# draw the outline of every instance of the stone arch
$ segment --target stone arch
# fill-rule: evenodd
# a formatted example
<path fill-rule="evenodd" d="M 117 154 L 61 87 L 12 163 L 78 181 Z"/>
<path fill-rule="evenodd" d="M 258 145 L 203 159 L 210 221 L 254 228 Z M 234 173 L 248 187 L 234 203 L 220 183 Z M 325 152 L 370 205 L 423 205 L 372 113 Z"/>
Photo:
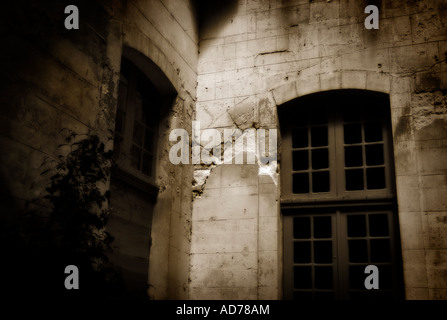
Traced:
<path fill-rule="evenodd" d="M 138 67 L 151 82 L 162 96 L 174 96 L 177 92 L 171 81 L 159 66 L 161 64 L 158 64 L 149 57 L 145 55 L 139 51 L 133 48 L 128 46 L 124 46 L 123 49 L 122 56 L 126 58 Z"/>
<path fill-rule="evenodd" d="M 277 106 L 294 99 L 309 94 L 332 90 L 345 89 L 356 89 L 379 92 L 390 94 L 391 88 L 391 76 L 388 74 L 370 71 L 350 70 L 348 71 L 337 71 L 329 73 L 325 73 L 319 74 L 305 78 L 299 78 L 298 80 L 281 85 L 271 90 L 274 100 Z"/>
<path fill-rule="evenodd" d="M 180 92 L 181 85 L 176 71 L 171 63 L 162 50 L 160 50 L 156 43 L 146 36 L 140 33 L 133 32 L 125 33 L 123 51 L 123 55 L 129 58 L 129 56 L 138 61 L 132 60 L 137 63 L 143 59 L 140 58 L 144 57 L 153 63 L 158 69 L 161 74 L 168 80 L 176 92 Z M 142 68 L 139 64 L 138 67 Z"/>

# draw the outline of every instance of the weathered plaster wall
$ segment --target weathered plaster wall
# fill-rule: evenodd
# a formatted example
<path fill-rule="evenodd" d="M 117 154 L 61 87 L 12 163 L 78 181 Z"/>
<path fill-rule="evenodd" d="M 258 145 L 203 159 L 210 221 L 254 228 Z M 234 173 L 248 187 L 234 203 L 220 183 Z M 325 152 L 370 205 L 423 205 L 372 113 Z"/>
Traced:
<path fill-rule="evenodd" d="M 220 14 L 217 9 L 209 12 L 215 24 L 203 23 L 200 33 L 200 52 L 198 65 L 197 116 L 202 128 L 228 128 L 243 127 L 277 128 L 276 107 L 287 101 L 306 94 L 333 89 L 366 89 L 390 94 L 401 237 L 406 299 L 447 299 L 447 258 L 446 254 L 447 234 L 447 177 L 446 88 L 447 2 L 442 0 L 424 1 L 354 1 L 350 0 L 314 1 L 301 0 L 279 1 L 260 0 L 248 1 L 232 1 L 232 9 Z M 279 211 L 279 187 L 270 176 L 259 175 L 258 165 L 221 165 L 212 169 L 200 196 L 194 200 L 190 298 L 281 298 L 281 219 Z M 377 4 L 380 14 L 380 30 L 368 30 L 364 27 L 365 7 L 369 4 Z"/>
<path fill-rule="evenodd" d="M 5 214 L 31 200 L 39 210 L 48 210 L 47 205 L 42 199 L 49 177 L 39 175 L 46 167 L 41 165 L 44 159 L 52 159 L 66 151 L 57 147 L 64 142 L 66 128 L 80 134 L 97 132 L 104 141 L 111 137 L 109 130 L 114 130 L 119 72 L 123 45 L 137 50 L 157 65 L 171 82 L 178 94 L 172 107 L 161 120 L 158 148 L 157 184 L 160 188 L 158 200 L 154 208 L 152 223 L 152 241 L 149 282 L 153 285 L 151 295 L 155 298 L 185 298 L 188 293 L 189 251 L 192 167 L 174 167 L 168 160 L 168 135 L 171 128 L 190 126 L 194 103 L 198 49 L 198 36 L 195 12 L 190 1 L 161 0 L 149 1 L 51 1 L 39 2 L 22 0 L 4 4 L 1 16 L 1 29 L 4 40 L 0 66 L 2 71 L 0 103 L 0 150 L 2 201 Z M 77 5 L 80 13 L 80 30 L 66 30 L 64 26 L 64 9 L 68 4 Z M 126 217 L 131 224 L 139 219 L 135 217 Z"/>

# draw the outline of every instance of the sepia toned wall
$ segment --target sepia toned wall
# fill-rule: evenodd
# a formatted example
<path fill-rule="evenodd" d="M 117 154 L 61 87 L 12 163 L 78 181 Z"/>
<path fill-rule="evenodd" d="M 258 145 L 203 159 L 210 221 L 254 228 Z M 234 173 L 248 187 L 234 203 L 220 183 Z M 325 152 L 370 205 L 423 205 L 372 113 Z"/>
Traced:
<path fill-rule="evenodd" d="M 395 170 L 406 299 L 447 299 L 447 75 L 447 2 L 443 0 L 408 1 L 386 0 L 236 0 L 211 2 L 174 0 L 50 1 L 40 2 L 22 0 L 5 3 L 0 17 L 3 42 L 0 63 L 0 177 L 2 215 L 12 215 L 28 203 L 31 208 L 44 212 L 51 209 L 43 198 L 50 176 L 40 174 L 50 168 L 59 155 L 65 155 L 69 150 L 61 146 L 70 129 L 79 134 L 96 134 L 113 149 L 110 131 L 114 131 L 121 57 L 125 56 L 142 68 L 155 65 L 175 92 L 174 101 L 160 120 L 157 155 L 156 184 L 160 191 L 153 207 L 127 189 L 112 189 L 112 211 L 111 230 L 122 239 L 132 230 L 144 230 L 138 239 L 115 242 L 116 262 L 122 265 L 128 259 L 148 263 L 149 295 L 156 299 L 282 299 L 283 260 L 280 176 L 281 162 L 264 165 L 257 161 L 253 164 L 173 165 L 169 159 L 169 132 L 177 127 L 192 133 L 192 120 L 199 121 L 201 129 L 279 129 L 277 110 L 283 103 L 308 94 L 337 89 L 360 89 L 390 94 Z M 69 4 L 77 5 L 80 12 L 80 30 L 66 30 L 64 8 Z M 366 30 L 364 9 L 369 4 L 377 5 L 380 13 L 379 30 Z M 151 241 L 149 257 L 142 246 L 144 241 Z"/>
<path fill-rule="evenodd" d="M 348 0 L 318 1 L 295 0 L 285 1 L 232 1 L 226 11 L 210 8 L 208 14 L 210 18 L 202 23 L 198 69 L 197 104 L 196 118 L 203 128 L 277 128 L 276 107 L 288 101 L 307 94 L 336 89 L 361 89 L 383 92 L 390 95 L 397 190 L 406 299 L 447 299 L 447 257 L 445 253 L 447 237 L 447 161 L 446 125 L 447 115 L 447 75 L 446 71 L 447 5 L 446 1 L 352 1 Z M 266 174 L 260 165 L 223 165 L 195 169 L 211 171 L 203 183 L 202 193 L 193 203 L 190 298 L 281 299 L 282 243 L 278 173 Z M 380 13 L 380 30 L 366 30 L 364 8 L 369 4 L 377 5 Z"/>
<path fill-rule="evenodd" d="M 72 1 L 47 1 L 40 3 L 25 0 L 6 4 L 2 14 L 1 30 L 5 37 L 1 65 L 2 74 L 1 87 L 0 170 L 2 191 L 2 214 L 11 214 L 29 202 L 31 207 L 44 212 L 50 210 L 49 204 L 43 199 L 50 175 L 40 175 L 44 170 L 50 168 L 59 155 L 66 155 L 70 150 L 60 147 L 71 130 L 80 135 L 89 133 L 99 135 L 109 148 L 114 147 L 110 130 L 114 130 L 121 58 L 124 47 L 133 49 L 141 54 L 139 65 L 149 61 L 157 66 L 175 89 L 176 95 L 172 107 L 165 112 L 159 126 L 156 179 L 159 195 L 151 216 L 152 207 L 144 208 L 144 201 L 140 195 L 121 190 L 111 190 L 112 214 L 109 230 L 119 240 L 113 244 L 117 255 L 112 260 L 123 265 L 124 261 L 145 261 L 151 265 L 148 281 L 152 285 L 150 295 L 156 298 L 186 298 L 188 294 L 189 251 L 192 168 L 188 166 L 174 167 L 167 158 L 169 143 L 168 136 L 171 128 L 190 126 L 194 106 L 196 74 L 198 54 L 198 33 L 195 12 L 189 1 Z M 78 6 L 80 14 L 80 29 L 68 30 L 64 28 L 65 7 L 69 4 Z M 129 234 L 130 230 L 145 230 L 146 234 Z M 151 257 L 147 256 L 150 235 Z M 151 235 L 146 232 L 152 223 Z M 130 238 L 123 241 L 123 235 Z"/>

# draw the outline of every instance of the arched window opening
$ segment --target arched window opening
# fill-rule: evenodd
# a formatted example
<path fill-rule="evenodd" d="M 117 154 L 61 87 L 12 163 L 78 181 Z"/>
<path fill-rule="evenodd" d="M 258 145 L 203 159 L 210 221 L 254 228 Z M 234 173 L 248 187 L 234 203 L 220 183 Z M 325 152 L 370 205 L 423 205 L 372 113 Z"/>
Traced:
<path fill-rule="evenodd" d="M 401 297 L 401 267 L 393 161 L 392 138 L 390 129 L 389 98 L 384 94 L 354 90 L 341 90 L 315 94 L 296 99 L 279 107 L 282 142 L 281 163 L 281 208 L 284 219 L 284 298 L 289 299 L 345 299 L 368 298 L 392 298 Z M 376 265 L 379 271 L 379 289 L 369 289 L 365 287 L 365 268 L 369 265 Z"/>
<path fill-rule="evenodd" d="M 149 263 L 150 254 L 152 243 L 152 220 L 154 208 L 158 194 L 158 188 L 156 183 L 157 153 L 157 148 L 159 137 L 159 123 L 169 110 L 175 96 L 175 91 L 170 83 L 158 67 L 146 57 L 134 50 L 126 47 L 123 51 L 118 92 L 118 99 L 115 123 L 113 164 L 110 187 L 111 218 L 108 224 L 108 230 L 114 238 L 112 245 L 113 252 L 110 259 L 116 268 L 121 273 L 125 289 L 123 293 L 126 297 L 147 298 Z"/>

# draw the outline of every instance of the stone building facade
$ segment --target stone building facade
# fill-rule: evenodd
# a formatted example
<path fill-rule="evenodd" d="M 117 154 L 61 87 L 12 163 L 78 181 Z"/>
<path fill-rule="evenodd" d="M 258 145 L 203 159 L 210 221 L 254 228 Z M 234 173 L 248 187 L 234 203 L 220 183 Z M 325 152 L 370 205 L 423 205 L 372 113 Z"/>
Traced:
<path fill-rule="evenodd" d="M 443 0 L 410 1 L 296 0 L 238 0 L 214 2 L 177 0 L 47 1 L 38 4 L 26 0 L 7 5 L 1 16 L 5 45 L 2 51 L 0 154 L 4 213 L 28 203 L 43 210 L 48 205 L 41 199 L 49 178 L 41 174 L 43 160 L 65 153 L 60 149 L 66 128 L 79 134 L 96 133 L 116 151 L 118 135 L 132 158 L 119 164 L 104 189 L 110 190 L 112 217 L 108 228 L 115 237 L 113 260 L 130 286 L 141 290 L 148 281 L 150 295 L 156 299 L 278 299 L 328 294 L 333 298 L 351 297 L 357 267 L 377 263 L 386 292 L 408 299 L 447 299 L 447 90 L 447 2 Z M 201 129 L 278 130 L 278 160 L 261 164 L 258 149 L 255 163 L 172 163 L 168 155 L 174 143 L 169 137 L 173 129 L 182 128 L 191 136 L 198 121 Z M 155 119 L 155 125 L 141 124 L 144 132 L 154 132 L 150 147 L 142 146 L 117 127 L 123 121 L 137 133 L 138 110 L 153 100 L 148 92 L 157 94 L 157 102 L 146 119 Z M 79 7 L 79 29 L 66 30 L 64 8 L 71 3 Z M 365 28 L 366 6 L 375 5 L 379 11 L 379 29 Z M 141 87 L 137 79 L 144 79 L 149 85 Z M 319 237 L 320 223 L 327 232 Z M 144 169 L 149 157 L 154 164 Z"/>

